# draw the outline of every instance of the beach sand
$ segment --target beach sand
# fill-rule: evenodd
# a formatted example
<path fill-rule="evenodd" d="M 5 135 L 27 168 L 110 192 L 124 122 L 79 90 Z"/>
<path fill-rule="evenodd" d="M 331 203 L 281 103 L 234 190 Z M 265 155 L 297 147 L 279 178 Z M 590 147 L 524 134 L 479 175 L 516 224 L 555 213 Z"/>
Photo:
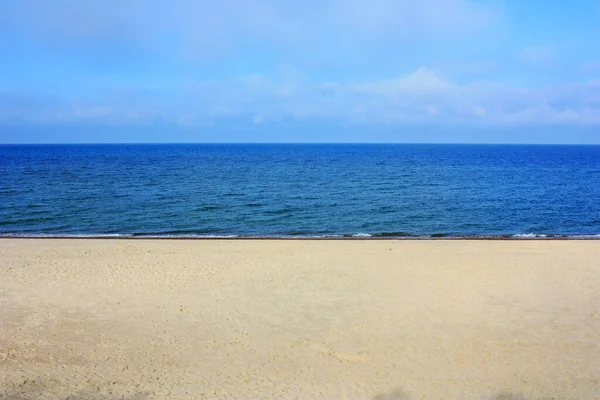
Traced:
<path fill-rule="evenodd" d="M 112 240 L 0 239 L 0 399 L 394 399 L 600 399 L 600 241 L 467 241 L 183 240 Z"/>

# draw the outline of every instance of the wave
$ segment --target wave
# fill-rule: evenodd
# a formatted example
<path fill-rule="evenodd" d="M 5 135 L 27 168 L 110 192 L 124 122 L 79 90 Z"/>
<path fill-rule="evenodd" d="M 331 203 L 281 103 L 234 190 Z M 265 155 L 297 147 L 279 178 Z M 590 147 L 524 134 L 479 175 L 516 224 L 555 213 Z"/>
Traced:
<path fill-rule="evenodd" d="M 542 238 L 553 237 L 554 235 L 541 234 L 529 233 L 524 233 L 522 234 L 518 234 L 512 235 L 512 237 L 517 238 L 525 239 L 538 238 Z"/>
<path fill-rule="evenodd" d="M 350 237 L 361 238 L 367 238 L 372 237 L 372 235 L 368 233 L 358 233 L 354 234 Z"/>
<path fill-rule="evenodd" d="M 511 236 L 511 238 L 520 239 L 562 239 L 567 238 L 588 239 L 600 239 L 600 234 L 551 234 L 547 233 L 543 234 L 539 233 L 523 233 L 519 234 L 515 234 Z"/>
<path fill-rule="evenodd" d="M 292 232 L 284 234 L 232 234 L 196 233 L 172 231 L 173 232 L 147 233 L 62 233 L 42 232 L 38 233 L 24 232 L 14 232 L 0 233 L 0 238 L 53 238 L 112 239 L 326 239 L 365 239 L 428 240 L 442 239 L 451 240 L 466 240 L 470 239 L 481 240 L 518 240 L 587 239 L 593 239 L 600 240 L 600 234 L 543 234 L 529 233 L 507 234 L 459 234 L 439 233 L 413 234 L 402 232 L 388 232 L 368 233 L 362 232 L 342 234 L 334 233 L 324 233 Z"/>
<path fill-rule="evenodd" d="M 131 234 L 114 234 L 108 233 L 96 234 L 72 233 L 74 234 L 68 233 L 0 233 L 0 238 L 132 238 L 135 236 Z"/>

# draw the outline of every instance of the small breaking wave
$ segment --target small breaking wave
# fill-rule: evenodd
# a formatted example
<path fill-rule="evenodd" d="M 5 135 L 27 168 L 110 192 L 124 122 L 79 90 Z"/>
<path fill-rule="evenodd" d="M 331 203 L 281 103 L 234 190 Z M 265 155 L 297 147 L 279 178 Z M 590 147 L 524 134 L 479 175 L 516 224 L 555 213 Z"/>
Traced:
<path fill-rule="evenodd" d="M 546 234 L 542 234 L 528 233 L 524 233 L 522 234 L 516 234 L 511 236 L 514 238 L 528 239 L 539 238 L 545 238 L 550 237 Z M 553 237 L 553 235 L 549 236 L 552 237 Z"/>
<path fill-rule="evenodd" d="M 82 234 L 60 233 L 0 233 L 0 238 L 133 238 L 134 235 L 130 234 L 107 233 L 99 234 L 88 234 L 80 233 Z"/>

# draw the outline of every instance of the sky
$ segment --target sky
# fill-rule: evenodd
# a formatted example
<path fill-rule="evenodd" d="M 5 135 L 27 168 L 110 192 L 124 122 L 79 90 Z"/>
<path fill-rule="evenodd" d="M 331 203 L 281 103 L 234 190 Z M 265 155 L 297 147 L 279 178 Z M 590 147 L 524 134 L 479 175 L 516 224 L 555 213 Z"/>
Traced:
<path fill-rule="evenodd" d="M 361 142 L 474 143 L 600 143 L 600 0 L 294 0 L 1 0 L 0 5 L 0 143 L 211 142 Z"/>

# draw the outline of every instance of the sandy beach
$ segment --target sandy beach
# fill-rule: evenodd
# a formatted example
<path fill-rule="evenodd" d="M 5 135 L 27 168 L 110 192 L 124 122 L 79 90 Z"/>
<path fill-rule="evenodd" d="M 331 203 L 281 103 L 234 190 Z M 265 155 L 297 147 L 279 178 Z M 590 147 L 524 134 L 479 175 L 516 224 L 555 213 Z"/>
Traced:
<path fill-rule="evenodd" d="M 600 399 L 600 241 L 418 241 L 136 240 L 0 239 L 0 399 L 381 399 Z"/>

